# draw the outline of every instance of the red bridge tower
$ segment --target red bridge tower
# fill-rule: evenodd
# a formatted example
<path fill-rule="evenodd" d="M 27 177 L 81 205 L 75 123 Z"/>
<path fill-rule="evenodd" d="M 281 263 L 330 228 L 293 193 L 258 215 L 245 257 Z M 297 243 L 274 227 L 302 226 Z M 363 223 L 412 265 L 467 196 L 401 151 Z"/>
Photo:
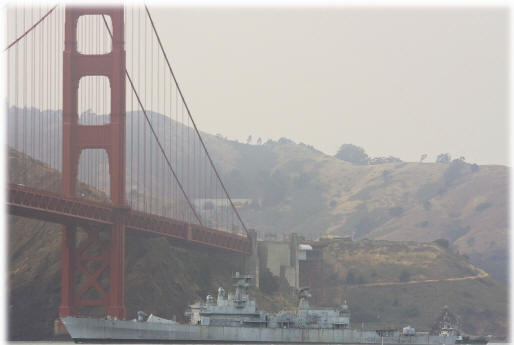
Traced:
<path fill-rule="evenodd" d="M 87 238 L 77 244 L 77 224 L 62 225 L 62 268 L 60 316 L 75 315 L 82 306 L 104 306 L 108 316 L 125 319 L 124 292 L 124 267 L 125 219 L 128 209 L 125 200 L 125 60 L 124 37 L 124 11 L 122 7 L 91 8 L 85 7 L 67 7 L 65 11 L 65 49 L 63 53 L 63 126 L 62 193 L 67 196 L 76 196 L 76 190 L 79 159 L 82 149 L 104 149 L 108 156 L 110 180 L 110 197 L 115 210 L 114 225 L 103 228 L 84 228 Z M 109 79 L 111 103 L 110 123 L 102 125 L 81 125 L 78 121 L 78 92 L 80 79 L 87 76 L 105 76 Z M 77 51 L 77 25 L 79 17 L 85 15 L 103 15 L 110 18 L 112 23 L 112 51 L 106 54 L 96 55 L 84 55 Z M 110 241 L 106 244 L 100 239 L 107 234 Z M 108 271 L 108 288 L 105 287 L 105 277 Z"/>

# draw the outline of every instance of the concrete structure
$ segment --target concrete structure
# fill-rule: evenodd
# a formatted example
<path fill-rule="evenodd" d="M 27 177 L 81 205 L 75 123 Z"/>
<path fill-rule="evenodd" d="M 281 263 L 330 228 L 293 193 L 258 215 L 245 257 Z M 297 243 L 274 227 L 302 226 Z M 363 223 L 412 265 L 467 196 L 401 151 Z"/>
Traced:
<path fill-rule="evenodd" d="M 268 269 L 274 276 L 286 279 L 289 285 L 294 288 L 300 288 L 299 279 L 299 249 L 298 247 L 299 243 L 297 234 L 291 234 L 289 241 L 274 241 L 266 240 L 257 242 L 257 248 L 260 265 L 260 269 Z"/>
<path fill-rule="evenodd" d="M 258 289 L 259 283 L 260 275 L 259 271 L 260 263 L 260 259 L 258 253 L 258 247 L 257 234 L 254 229 L 248 229 L 248 238 L 251 243 L 251 254 L 245 257 L 245 267 L 246 273 L 254 277 L 253 282 Z"/>
<path fill-rule="evenodd" d="M 322 279 L 323 265 L 323 254 L 322 249 L 326 244 L 326 242 L 311 242 L 303 241 L 298 235 L 293 233 L 287 240 L 267 240 L 257 241 L 257 258 L 252 262 L 259 265 L 259 269 L 247 267 L 249 269 L 248 273 L 266 269 L 270 271 L 273 276 L 285 279 L 292 288 L 296 290 L 302 287 L 310 287 L 312 292 L 312 301 L 315 305 L 319 303 L 323 295 Z"/>
<path fill-rule="evenodd" d="M 309 286 L 313 297 L 311 300 L 314 305 L 319 305 L 323 299 L 324 294 L 323 275 L 324 268 L 323 261 L 323 248 L 328 244 L 327 240 L 322 242 L 311 242 L 310 245 L 311 249 L 302 251 L 303 259 L 299 261 L 298 273 L 299 279 L 299 285 L 302 286 Z"/>

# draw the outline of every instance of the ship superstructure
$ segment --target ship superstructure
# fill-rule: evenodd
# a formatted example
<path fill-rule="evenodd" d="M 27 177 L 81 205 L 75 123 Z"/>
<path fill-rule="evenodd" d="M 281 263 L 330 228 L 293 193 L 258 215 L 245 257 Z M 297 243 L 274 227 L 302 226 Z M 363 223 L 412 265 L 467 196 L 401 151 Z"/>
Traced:
<path fill-rule="evenodd" d="M 252 277 L 248 275 L 241 275 L 237 272 L 233 277 L 235 281 L 234 285 L 235 292 L 226 294 L 223 287 L 218 287 L 218 294 L 216 299 L 211 295 L 207 295 L 205 303 L 196 303 L 190 306 L 190 311 L 186 311 L 186 317 L 190 319 L 190 323 L 194 325 L 208 326 L 257 327 L 266 327 L 268 322 L 269 315 L 262 311 L 258 311 L 255 302 L 249 298 L 248 289 Z"/>
<path fill-rule="evenodd" d="M 186 312 L 186 316 L 192 325 L 213 326 L 238 327 L 296 328 L 331 328 L 340 329 L 349 328 L 349 309 L 346 303 L 338 310 L 327 308 L 310 308 L 309 301 L 311 295 L 308 288 L 302 288 L 298 290 L 299 303 L 297 311 L 283 311 L 274 315 L 257 309 L 255 301 L 251 300 L 248 294 L 251 276 L 237 273 L 233 276 L 235 292 L 227 295 L 221 286 L 218 290 L 217 300 L 211 295 L 206 296 L 205 303 L 196 303 L 190 306 L 190 310 Z"/>

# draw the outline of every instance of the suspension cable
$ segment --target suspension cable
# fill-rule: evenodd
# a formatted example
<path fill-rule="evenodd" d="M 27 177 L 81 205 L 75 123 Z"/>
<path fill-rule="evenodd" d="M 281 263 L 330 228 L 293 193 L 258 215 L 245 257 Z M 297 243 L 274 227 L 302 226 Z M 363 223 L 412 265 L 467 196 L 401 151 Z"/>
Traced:
<path fill-rule="evenodd" d="M 200 133 L 192 116 L 188 105 L 184 97 L 180 87 L 173 71 L 170 63 L 166 53 L 163 47 L 160 37 L 157 32 L 156 28 L 147 6 L 145 5 L 146 12 L 148 16 L 153 29 L 154 34 L 155 34 L 162 52 L 174 81 L 183 103 L 187 111 L 187 113 L 199 138 L 201 144 L 216 175 L 220 184 L 224 191 L 234 212 L 239 220 L 245 231 L 248 235 L 248 231 L 229 195 L 229 194 L 223 182 L 222 181 L 218 172 L 208 151 Z"/>
<path fill-rule="evenodd" d="M 34 24 L 20 36 L 16 39 L 4 49 L 4 53 L 6 51 L 21 40 L 37 26 L 43 21 L 45 20 L 45 18 L 49 16 L 55 9 L 58 5 L 57 3 L 56 5 L 52 7 L 49 11 Z"/>

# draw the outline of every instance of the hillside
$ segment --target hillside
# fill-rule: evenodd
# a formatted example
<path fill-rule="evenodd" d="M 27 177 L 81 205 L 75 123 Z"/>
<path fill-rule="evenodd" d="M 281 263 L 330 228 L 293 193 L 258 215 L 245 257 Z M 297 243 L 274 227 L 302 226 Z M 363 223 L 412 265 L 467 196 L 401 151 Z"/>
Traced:
<path fill-rule="evenodd" d="M 202 134 L 212 156 L 232 197 L 253 200 L 240 209 L 248 226 L 264 233 L 286 233 L 295 232 L 313 237 L 323 234 L 351 236 L 355 239 L 367 238 L 374 239 L 428 241 L 445 238 L 462 253 L 468 255 L 473 263 L 487 271 L 503 282 L 507 282 L 508 184 L 509 169 L 504 166 L 479 166 L 456 161 L 450 164 L 432 163 L 393 163 L 363 166 L 354 165 L 323 153 L 310 146 L 295 143 L 285 138 L 260 145 L 250 145 L 228 140 L 220 135 Z M 182 138 L 194 138 L 193 130 L 157 113 L 148 113 L 163 133 L 181 133 Z M 132 134 L 136 132 L 143 137 L 150 137 L 148 125 L 136 130 L 136 126 L 142 126 L 141 113 L 127 113 L 127 147 L 133 147 Z M 58 139 L 49 150 L 60 151 L 57 113 L 39 113 L 35 111 L 33 116 L 41 116 L 46 130 Z M 127 166 L 127 181 L 132 184 L 127 190 L 135 189 L 136 180 L 131 182 L 130 170 Z M 157 172 L 153 179 L 158 185 L 165 174 Z M 145 162 L 132 162 L 143 171 Z M 201 191 L 201 197 L 210 197 L 210 191 Z M 98 115 L 89 112 L 87 116 L 93 118 Z M 15 116 L 11 108 L 9 116 Z"/>
<path fill-rule="evenodd" d="M 458 161 L 447 164 L 425 163 L 393 163 L 365 166 L 357 166 L 323 154 L 311 147 L 282 139 L 278 142 L 269 142 L 263 145 L 246 145 L 209 136 L 208 143 L 216 162 L 219 156 L 232 157 L 231 164 L 222 167 L 225 181 L 233 196 L 255 200 L 240 210 L 250 226 L 262 232 L 296 232 L 308 235 L 330 234 L 337 236 L 351 236 L 355 239 L 365 238 L 424 242 L 444 238 L 462 253 L 468 255 L 473 263 L 486 270 L 505 283 L 508 259 L 507 240 L 508 203 L 507 199 L 509 168 L 502 166 L 476 166 Z"/>
<path fill-rule="evenodd" d="M 460 330 L 466 334 L 479 335 L 490 334 L 506 336 L 508 308 L 506 301 L 506 287 L 479 269 L 470 264 L 466 258 L 447 249 L 443 241 L 427 243 L 361 240 L 357 242 L 337 240 L 332 240 L 328 246 L 324 248 L 324 305 L 340 304 L 346 299 L 351 308 L 353 326 L 358 327 L 364 322 L 366 328 L 385 327 L 400 327 L 408 324 L 420 330 L 430 330 L 433 323 L 445 306 L 461 319 Z"/>

